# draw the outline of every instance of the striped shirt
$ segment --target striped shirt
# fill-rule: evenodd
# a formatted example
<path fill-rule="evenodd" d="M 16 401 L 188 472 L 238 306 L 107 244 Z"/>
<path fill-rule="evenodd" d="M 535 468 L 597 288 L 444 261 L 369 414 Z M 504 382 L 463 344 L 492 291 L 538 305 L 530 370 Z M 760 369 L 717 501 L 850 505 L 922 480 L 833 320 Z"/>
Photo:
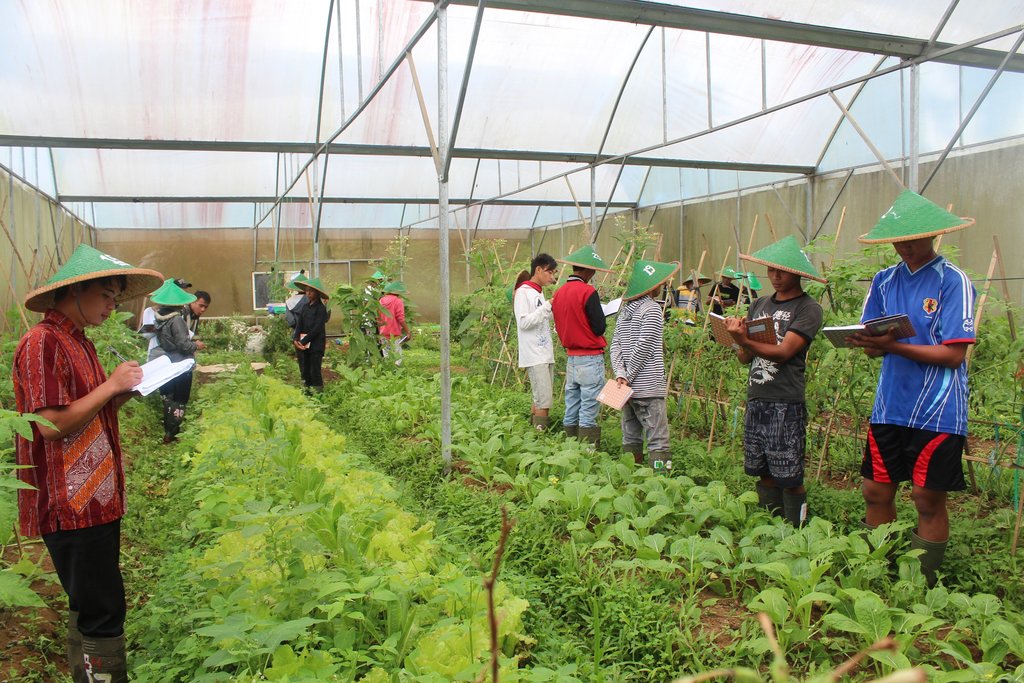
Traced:
<path fill-rule="evenodd" d="M 125 488 L 117 416 L 113 401 L 108 403 L 77 432 L 60 439 L 45 442 L 33 422 L 33 441 L 16 436 L 17 464 L 32 466 L 18 471 L 19 478 L 38 490 L 18 490 L 19 519 L 22 535 L 34 536 L 101 525 L 122 518 L 125 510 Z M 42 408 L 67 406 L 90 393 L 107 380 L 92 343 L 74 323 L 52 308 L 21 340 L 15 352 L 12 372 L 17 409 L 28 414 Z"/>
<path fill-rule="evenodd" d="M 619 312 L 611 347 L 611 365 L 616 377 L 624 377 L 634 391 L 633 398 L 663 398 L 667 396 L 667 386 L 664 361 L 663 339 L 662 335 L 664 322 L 662 308 L 653 298 L 645 296 L 625 304 Z"/>
<path fill-rule="evenodd" d="M 874 276 L 863 310 L 862 321 L 888 315 L 907 314 L 917 334 L 900 342 L 922 345 L 939 345 L 974 342 L 974 288 L 966 274 L 940 256 L 912 273 L 904 262 L 888 268 Z M 966 360 L 956 369 L 917 362 L 890 352 L 884 356 L 871 419 L 871 423 L 897 425 L 943 433 L 967 435 L 968 393 Z"/>

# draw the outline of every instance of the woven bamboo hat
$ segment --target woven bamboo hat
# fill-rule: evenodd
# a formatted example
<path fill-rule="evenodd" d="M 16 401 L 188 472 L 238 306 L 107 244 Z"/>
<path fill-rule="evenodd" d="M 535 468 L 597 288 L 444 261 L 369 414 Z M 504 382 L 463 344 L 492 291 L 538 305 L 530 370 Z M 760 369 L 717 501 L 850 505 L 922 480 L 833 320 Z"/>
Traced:
<path fill-rule="evenodd" d="M 665 263 L 639 260 L 635 264 L 626 291 L 623 295 L 623 301 L 629 301 L 639 298 L 656 287 L 673 277 L 680 267 L 678 262 Z"/>
<path fill-rule="evenodd" d="M 153 292 L 149 297 L 152 303 L 162 306 L 183 306 L 191 303 L 197 300 L 196 296 L 186 291 L 176 284 L 174 279 L 167 279 L 160 288 Z"/>
<path fill-rule="evenodd" d="M 308 280 L 305 275 L 299 274 L 286 283 L 285 282 L 285 287 L 291 290 L 300 292 L 303 290 L 297 285 L 307 282 Z"/>
<path fill-rule="evenodd" d="M 699 286 L 711 283 L 711 279 L 696 271 L 692 271 L 687 278 L 683 280 L 684 287 L 681 288 L 687 287 L 692 289 L 694 285 Z M 696 284 L 694 281 L 696 278 Z"/>
<path fill-rule="evenodd" d="M 736 279 L 740 277 L 741 273 L 737 272 L 731 267 L 726 267 L 717 273 L 720 277 L 726 277 L 732 279 Z"/>
<path fill-rule="evenodd" d="M 406 287 L 403 282 L 399 281 L 395 281 L 387 284 L 384 288 L 383 292 L 391 294 L 403 294 L 407 292 Z"/>
<path fill-rule="evenodd" d="M 828 281 L 820 275 L 801 248 L 794 236 L 790 235 L 757 251 L 751 255 L 740 254 L 740 259 L 793 273 L 823 283 Z"/>
<path fill-rule="evenodd" d="M 976 223 L 973 218 L 957 216 L 912 191 L 906 190 L 899 195 L 893 204 L 870 231 L 858 238 L 861 243 L 893 243 L 931 237 L 967 228 Z"/>
<path fill-rule="evenodd" d="M 758 277 L 752 272 L 743 272 L 739 273 L 741 281 L 743 281 L 751 290 L 760 291 L 762 288 L 762 284 Z"/>
<path fill-rule="evenodd" d="M 586 245 L 573 252 L 560 261 L 565 264 L 598 271 L 611 272 L 611 270 L 590 245 Z"/>
<path fill-rule="evenodd" d="M 126 287 L 116 298 L 116 302 L 120 303 L 148 293 L 160 287 L 164 279 L 163 274 L 151 269 L 137 268 L 114 257 L 83 244 L 78 246 L 66 263 L 40 287 L 28 293 L 24 301 L 25 307 L 32 311 L 43 313 L 55 305 L 54 295 L 56 291 L 62 287 L 90 280 L 114 276 L 125 276 L 127 281 Z"/>
<path fill-rule="evenodd" d="M 320 278 L 310 278 L 299 284 L 303 288 L 310 288 L 319 292 L 324 299 L 329 299 L 329 295 L 321 281 Z"/>

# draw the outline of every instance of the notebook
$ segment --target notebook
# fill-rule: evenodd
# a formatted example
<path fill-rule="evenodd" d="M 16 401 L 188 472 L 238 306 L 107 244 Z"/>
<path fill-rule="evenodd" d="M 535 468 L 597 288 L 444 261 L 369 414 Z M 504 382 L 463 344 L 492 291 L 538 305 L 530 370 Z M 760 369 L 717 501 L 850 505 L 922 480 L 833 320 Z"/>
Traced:
<path fill-rule="evenodd" d="M 633 389 L 625 385 L 619 385 L 616 379 L 609 379 L 598 395 L 597 401 L 620 411 L 633 394 Z"/>
<path fill-rule="evenodd" d="M 604 316 L 607 317 L 614 315 L 619 312 L 622 302 L 622 298 L 620 297 L 606 303 L 602 303 L 601 306 Z"/>
<path fill-rule="evenodd" d="M 753 340 L 761 343 L 777 345 L 778 341 L 775 331 L 773 318 L 768 317 L 763 317 L 747 321 L 747 334 Z M 716 342 L 731 348 L 739 348 L 726 327 L 726 319 L 722 316 L 712 312 L 708 314 L 711 329 Z"/>
<path fill-rule="evenodd" d="M 896 315 L 886 316 L 869 320 L 861 324 L 842 326 L 827 326 L 822 329 L 822 333 L 836 348 L 846 348 L 850 346 L 846 341 L 846 337 L 856 333 L 866 334 L 873 336 L 885 334 L 890 330 L 895 329 L 897 340 L 916 336 L 916 332 L 906 313 Z"/>
<path fill-rule="evenodd" d="M 143 377 L 141 383 L 132 389 L 145 397 L 169 381 L 191 370 L 195 366 L 195 361 L 192 357 L 173 363 L 168 356 L 164 355 L 142 365 Z"/>

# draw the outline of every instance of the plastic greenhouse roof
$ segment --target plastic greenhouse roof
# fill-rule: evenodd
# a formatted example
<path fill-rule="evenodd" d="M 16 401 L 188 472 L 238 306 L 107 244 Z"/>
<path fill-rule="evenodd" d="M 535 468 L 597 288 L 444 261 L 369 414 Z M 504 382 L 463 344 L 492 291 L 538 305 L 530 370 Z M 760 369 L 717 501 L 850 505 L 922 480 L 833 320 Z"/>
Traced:
<path fill-rule="evenodd" d="M 705 0 L 649 2 L 633 0 L 493 0 L 484 4 L 476 42 L 477 0 L 453 0 L 447 12 L 449 126 L 458 121 L 449 176 L 456 225 L 480 229 L 538 227 L 604 211 L 676 201 L 868 163 L 876 159 L 828 94 L 833 90 L 889 160 L 906 153 L 900 108 L 906 83 L 900 60 L 921 60 L 921 151 L 940 151 L 1024 29 L 1024 0 L 930 3 L 913 0 Z M 214 3 L 32 0 L 0 3 L 0 93 L 0 164 L 60 200 L 97 227 L 229 227 L 310 226 L 319 218 L 321 228 L 436 227 L 437 175 L 423 116 L 437 133 L 438 25 L 434 4 L 420 0 L 222 0 Z M 962 145 L 1024 135 L 1024 119 L 1002 114 L 1024 109 L 1024 55 L 1007 57 L 1005 71 L 960 138 Z M 468 66 L 469 78 L 461 108 L 459 94 Z"/>

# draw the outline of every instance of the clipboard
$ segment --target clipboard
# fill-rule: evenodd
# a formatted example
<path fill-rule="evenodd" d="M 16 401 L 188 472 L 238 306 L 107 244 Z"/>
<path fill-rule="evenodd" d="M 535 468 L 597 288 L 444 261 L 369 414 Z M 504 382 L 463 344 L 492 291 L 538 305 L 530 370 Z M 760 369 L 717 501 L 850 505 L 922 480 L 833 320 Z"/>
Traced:
<path fill-rule="evenodd" d="M 625 404 L 633 395 L 634 391 L 631 387 L 625 385 L 619 386 L 617 379 L 610 379 L 606 383 L 597 396 L 597 401 L 601 403 L 617 410 L 621 410 Z"/>

